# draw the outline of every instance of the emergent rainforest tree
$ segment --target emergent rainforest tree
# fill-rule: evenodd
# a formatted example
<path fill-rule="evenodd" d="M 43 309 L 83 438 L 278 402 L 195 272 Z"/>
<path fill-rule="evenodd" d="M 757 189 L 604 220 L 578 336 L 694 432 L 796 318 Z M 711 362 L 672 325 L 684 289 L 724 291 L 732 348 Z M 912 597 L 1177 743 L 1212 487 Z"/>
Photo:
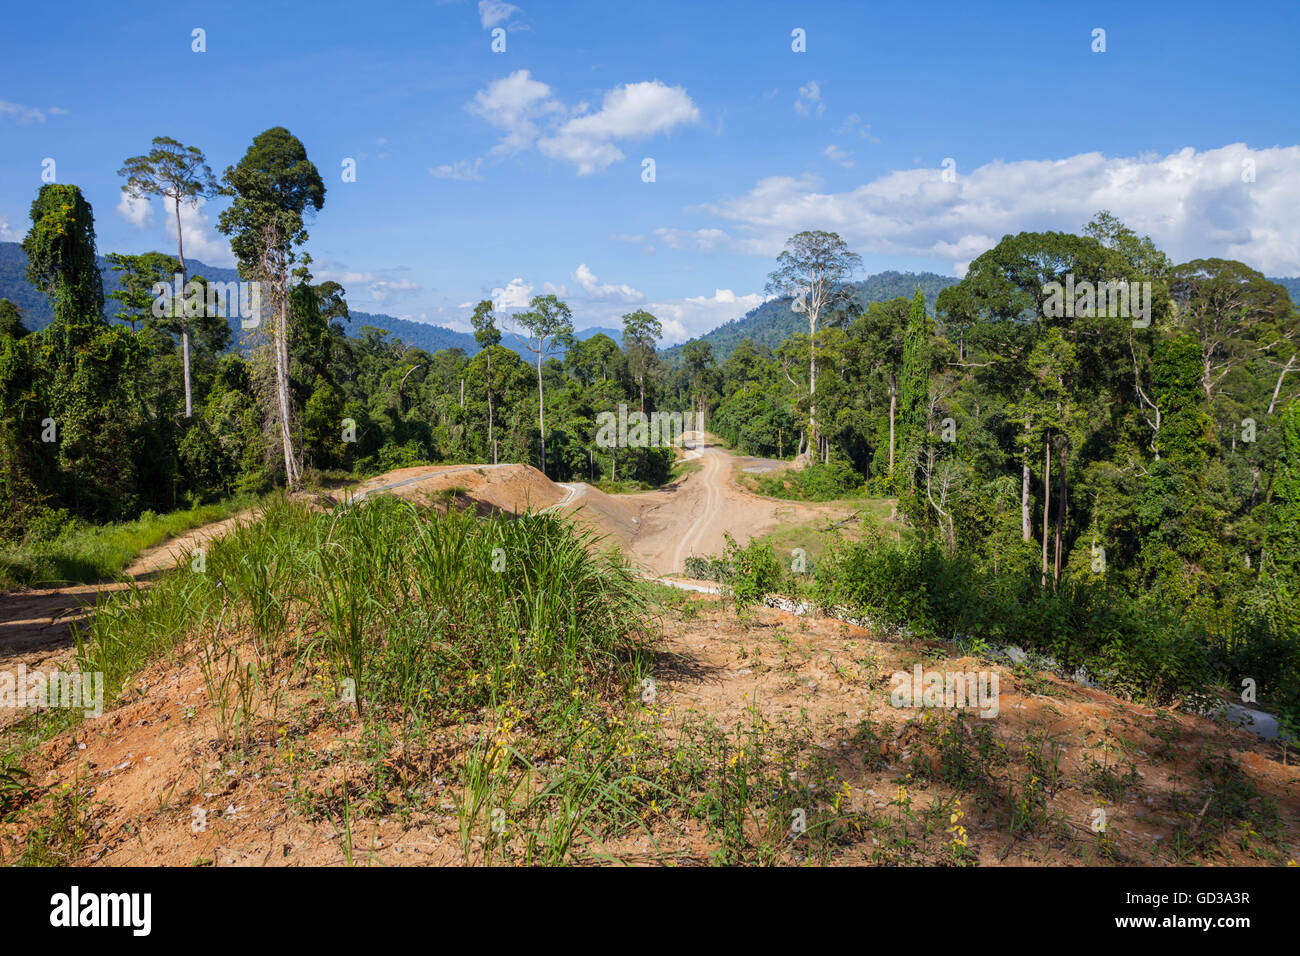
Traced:
<path fill-rule="evenodd" d="M 623 346 L 628 358 L 629 369 L 637 382 L 639 393 L 639 408 L 642 413 L 646 412 L 645 399 L 645 384 L 647 375 L 651 372 L 657 362 L 656 345 L 662 334 L 661 322 L 652 314 L 641 309 L 622 316 L 623 326 Z"/>
<path fill-rule="evenodd" d="M 189 204 L 218 193 L 218 186 L 201 150 L 164 136 L 154 137 L 152 150 L 147 154 L 127 159 L 117 175 L 128 177 L 123 191 L 132 198 L 138 200 L 159 196 L 172 202 L 177 230 L 177 256 L 183 291 L 187 278 L 187 271 L 184 257 L 181 212 L 182 203 Z M 183 302 L 173 302 L 173 314 L 180 324 L 184 375 L 185 418 L 192 417 L 193 406 L 190 355 L 190 327 L 186 320 Z"/>
<path fill-rule="evenodd" d="M 491 350 L 501 341 L 501 333 L 496 324 L 493 300 L 481 300 L 475 307 L 471 319 L 475 340 L 484 351 L 486 368 L 487 386 L 486 390 L 488 413 L 488 444 L 493 465 L 497 463 L 497 452 L 494 431 L 494 424 L 491 363 Z"/>
<path fill-rule="evenodd" d="M 860 264 L 860 257 L 851 251 L 837 233 L 821 231 L 803 231 L 790 238 L 785 249 L 778 258 L 778 268 L 770 274 L 766 289 L 767 293 L 794 299 L 792 308 L 807 315 L 809 323 L 809 429 L 807 449 L 810 460 L 816 460 L 819 452 L 816 412 L 816 338 L 818 323 L 824 315 L 831 317 L 852 298 L 853 289 L 847 283 Z"/>
<path fill-rule="evenodd" d="M 318 170 L 308 158 L 303 144 L 284 127 L 275 127 L 258 135 L 240 162 L 225 171 L 223 193 L 234 198 L 231 206 L 220 215 L 219 229 L 231 238 L 231 247 L 239 263 L 241 275 L 270 287 L 268 297 L 264 288 L 261 298 L 263 315 L 269 298 L 274 315 L 270 346 L 274 371 L 274 400 L 268 418 L 278 424 L 287 485 L 294 489 L 300 479 L 292 429 L 293 417 L 289 387 L 289 270 L 296 257 L 293 249 L 308 240 L 303 217 L 308 208 L 319 211 L 324 205 L 325 188 Z"/>
<path fill-rule="evenodd" d="M 542 366 L 545 358 L 554 352 L 557 344 L 568 346 L 572 340 L 573 331 L 572 314 L 570 308 L 553 294 L 532 297 L 530 301 L 530 310 L 524 313 L 516 313 L 513 318 L 516 324 L 527 332 L 527 337 L 518 336 L 526 349 L 536 355 L 536 362 L 539 408 L 539 426 L 541 449 L 541 469 L 544 475 L 546 471 L 546 446 Z"/>

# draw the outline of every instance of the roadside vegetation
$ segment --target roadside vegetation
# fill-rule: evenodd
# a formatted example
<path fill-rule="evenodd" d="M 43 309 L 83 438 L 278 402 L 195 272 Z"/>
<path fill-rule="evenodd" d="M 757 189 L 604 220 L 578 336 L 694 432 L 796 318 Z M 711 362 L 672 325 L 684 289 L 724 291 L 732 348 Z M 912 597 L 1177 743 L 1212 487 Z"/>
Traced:
<path fill-rule="evenodd" d="M 123 571 L 143 552 L 185 532 L 231 516 L 259 504 L 259 496 L 243 496 L 159 515 L 147 511 L 130 521 L 93 524 L 73 516 L 65 509 L 43 511 L 31 524 L 21 539 L 0 545 L 0 591 L 21 587 L 46 586 L 111 580 Z"/>
<path fill-rule="evenodd" d="M 1166 721 L 1149 726 L 1138 742 L 1108 730 L 1070 739 L 1018 722 L 984 721 L 959 712 L 900 713 L 883 699 L 849 722 L 799 708 L 771 711 L 758 691 L 731 718 L 674 702 L 674 657 L 663 638 L 701 627 L 738 649 L 720 651 L 780 699 L 829 672 L 855 700 L 878 696 L 889 670 L 989 651 L 948 641 L 959 601 L 944 598 L 945 575 L 957 574 L 931 546 L 869 535 L 831 550 L 803 573 L 794 572 L 767 542 L 729 543 L 711 569 L 725 585 L 723 601 L 644 581 L 573 522 L 547 514 L 478 516 L 449 496 L 435 506 L 383 496 L 326 510 L 306 500 L 271 501 L 262 519 L 211 543 L 202 574 L 184 563 L 148 585 L 102 596 L 95 614 L 77 627 L 77 665 L 106 675 L 107 709 L 157 708 L 151 687 L 172 687 L 191 768 L 161 782 L 156 807 L 130 826 L 189 833 L 190 808 L 209 804 L 214 778 L 267 795 L 302 825 L 332 832 L 338 861 L 363 866 L 386 858 L 381 832 L 436 834 L 459 862 L 473 865 L 590 863 L 979 865 L 1013 853 L 1084 863 L 1207 862 L 1242 853 L 1257 863 L 1289 860 L 1276 802 L 1230 754 L 1188 753 L 1185 731 Z M 122 841 L 88 779 L 39 785 L 40 743 L 79 728 L 76 712 L 37 712 L 3 732 L 7 753 L 0 771 L 0 852 L 5 862 L 31 865 L 83 863 Z M 773 625 L 760 604 L 772 591 L 854 608 L 913 631 L 864 643 L 831 620 Z M 1141 801 L 1171 839 L 1140 847 L 1086 827 L 1088 808 Z M 1005 669 L 1006 688 L 1065 703 L 1076 693 L 1055 675 L 1020 666 Z M 1148 791 L 1127 760 L 1141 751 L 1180 769 L 1173 787 Z M 1045 616 L 1040 606 L 1002 623 L 1012 629 Z M 1078 659 L 1094 660 L 1085 640 Z"/>

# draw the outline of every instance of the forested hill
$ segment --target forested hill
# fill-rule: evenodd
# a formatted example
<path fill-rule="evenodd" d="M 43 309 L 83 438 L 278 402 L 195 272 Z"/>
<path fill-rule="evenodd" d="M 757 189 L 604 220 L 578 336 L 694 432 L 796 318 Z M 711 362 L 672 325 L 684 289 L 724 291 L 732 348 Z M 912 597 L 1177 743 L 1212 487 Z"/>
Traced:
<path fill-rule="evenodd" d="M 352 311 L 349 333 L 355 335 L 363 324 L 386 330 L 404 343 L 431 353 L 448 348 L 459 348 L 472 355 L 478 351 L 478 346 L 471 334 L 431 324 L 401 319 L 384 314 L 373 314 Z M 29 330 L 36 331 L 47 326 L 53 317 L 48 299 L 25 280 L 26 258 L 20 243 L 4 242 L 0 244 L 0 298 L 7 298 L 17 304 L 23 316 L 23 323 Z M 190 276 L 201 276 L 212 282 L 239 281 L 236 269 L 213 266 L 187 257 L 187 271 Z M 108 296 L 120 289 L 119 274 L 111 269 L 103 256 L 96 257 L 103 280 L 106 315 L 110 316 L 119 306 Z M 233 341 L 239 341 L 239 319 L 231 319 Z"/>
<path fill-rule="evenodd" d="M 743 339 L 748 338 L 758 345 L 774 348 L 793 334 L 807 331 L 807 317 L 791 310 L 789 298 L 766 302 L 739 318 L 726 323 L 698 338 L 709 343 L 716 361 L 723 362 Z M 957 283 L 960 279 L 927 272 L 920 273 L 885 271 L 855 283 L 857 301 L 864 307 L 872 302 L 889 300 L 901 296 L 911 299 L 919 285 L 923 293 L 928 309 L 933 311 L 936 298 L 941 290 Z M 665 360 L 675 364 L 682 345 L 677 345 L 663 352 Z"/>
<path fill-rule="evenodd" d="M 407 346 L 421 349 L 431 354 L 444 349 L 459 348 L 468 356 L 477 354 L 479 347 L 472 334 L 428 323 L 402 319 L 390 315 L 350 310 L 351 320 L 347 330 L 350 335 L 357 336 L 364 325 L 388 331 Z M 48 299 L 27 282 L 25 276 L 27 261 L 20 242 L 0 242 L 0 298 L 8 298 L 19 307 L 25 327 L 32 331 L 41 330 L 52 321 L 53 315 Z M 187 272 L 190 277 L 201 276 L 212 282 L 239 281 L 236 269 L 212 266 L 192 258 L 187 258 Z M 106 316 L 110 317 L 119 305 L 108 296 L 120 288 L 119 273 L 113 271 L 103 256 L 96 256 L 97 263 L 102 274 Z M 621 340 L 622 331 L 603 327 L 593 327 L 575 332 L 577 339 L 584 340 L 604 333 L 617 342 Z M 508 332 L 503 335 L 501 344 L 512 349 L 526 359 L 533 357 Z M 231 319 L 232 342 L 239 342 L 239 320 Z M 557 349 L 557 355 L 563 355 L 563 349 Z"/>

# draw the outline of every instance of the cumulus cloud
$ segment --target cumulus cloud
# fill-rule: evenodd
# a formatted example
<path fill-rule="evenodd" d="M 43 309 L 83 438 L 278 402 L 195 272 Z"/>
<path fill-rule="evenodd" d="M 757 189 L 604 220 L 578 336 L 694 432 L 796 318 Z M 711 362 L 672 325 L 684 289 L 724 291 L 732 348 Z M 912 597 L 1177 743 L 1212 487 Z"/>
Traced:
<path fill-rule="evenodd" d="M 683 87 L 670 87 L 657 80 L 625 84 L 605 93 L 600 109 L 594 112 L 583 102 L 569 110 L 554 96 L 548 85 L 533 78 L 528 70 L 519 70 L 479 91 L 467 108 L 506 134 L 489 152 L 489 156 L 500 157 L 536 146 L 545 156 L 572 164 L 580 175 L 592 174 L 626 157 L 615 141 L 643 139 L 700 121 L 700 112 Z"/>
<path fill-rule="evenodd" d="M 499 287 L 491 290 L 490 297 L 493 301 L 496 309 L 500 310 L 509 309 L 527 309 L 533 294 L 533 286 L 524 282 L 523 278 L 515 277 L 504 287 Z"/>
<path fill-rule="evenodd" d="M 943 182 L 940 168 L 896 171 L 844 192 L 825 192 L 816 176 L 773 177 L 760 180 L 748 193 L 702 207 L 732 224 L 731 232 L 709 229 L 708 244 L 766 257 L 778 254 L 788 236 L 805 229 L 837 230 L 858 252 L 936 258 L 964 264 L 996 244 L 1003 235 L 1021 231 L 1078 230 L 1100 209 L 1109 209 L 1137 232 L 1149 235 L 1176 260 L 1213 256 L 1238 259 L 1270 275 L 1300 274 L 1300 239 L 1293 225 L 1300 207 L 1300 146 L 1255 149 L 1235 144 L 1202 152 L 1189 147 L 1165 156 L 1107 157 L 1097 151 L 1054 160 L 995 161 L 959 174 L 955 182 Z M 686 234 L 660 229 L 660 235 L 704 250 L 703 230 Z M 1243 174 L 1253 167 L 1254 182 L 1243 182 Z"/>
<path fill-rule="evenodd" d="M 664 330 L 664 344 L 671 345 L 702 334 L 730 320 L 738 318 L 763 303 L 766 299 L 760 293 L 738 295 L 729 289 L 716 289 L 712 296 L 696 296 L 651 303 L 645 308 L 660 319 Z"/>
<path fill-rule="evenodd" d="M 612 142 L 617 139 L 640 139 L 671 132 L 675 127 L 697 123 L 701 117 L 699 111 L 683 87 L 670 87 L 655 81 L 625 84 L 606 93 L 599 111 L 576 116 L 566 121 L 555 134 L 542 140 L 538 147 L 546 155 L 573 163 L 581 176 L 600 170 L 625 156 Z"/>
<path fill-rule="evenodd" d="M 825 104 L 822 99 L 820 87 L 817 81 L 812 80 L 804 86 L 800 87 L 794 106 L 795 111 L 801 115 L 806 116 L 814 115 L 821 116 L 825 113 Z"/>
<path fill-rule="evenodd" d="M 232 267 L 236 264 L 228 239 L 217 232 L 204 209 L 208 200 L 200 197 L 194 202 L 182 204 L 180 208 L 181 227 L 185 255 L 214 266 Z M 149 198 L 133 198 L 126 190 L 122 190 L 114 213 L 139 229 L 149 229 L 155 226 L 155 207 Z M 160 218 L 170 246 L 176 244 L 176 220 L 172 208 L 168 205 L 167 213 Z"/>
<path fill-rule="evenodd" d="M 476 94 L 467 109 L 504 132 L 504 138 L 490 151 L 489 155 L 502 155 L 529 148 L 536 142 L 539 134 L 537 122 L 545 116 L 565 111 L 563 105 L 551 96 L 550 86 L 533 79 L 529 70 L 522 69 L 495 81 Z"/>
<path fill-rule="evenodd" d="M 586 264 L 580 264 L 574 274 L 574 278 L 588 298 L 595 300 L 610 300 L 628 303 L 636 303 L 644 300 L 644 293 L 626 284 L 602 284 Z"/>
<path fill-rule="evenodd" d="M 154 211 L 151 201 L 145 197 L 134 198 L 124 188 L 120 194 L 119 202 L 115 208 L 116 214 L 138 228 L 146 228 L 152 224 Z"/>
<path fill-rule="evenodd" d="M 236 264 L 228 239 L 215 231 L 204 209 L 207 203 L 206 198 L 198 198 L 195 202 L 181 205 L 180 212 L 184 251 L 187 259 L 191 256 L 209 265 L 224 267 L 232 267 Z M 176 240 L 176 220 L 174 214 L 163 217 L 164 226 L 170 242 L 174 244 Z M 123 208 L 120 202 L 118 209 Z"/>
<path fill-rule="evenodd" d="M 0 215 L 0 241 L 20 241 L 22 237 L 16 230 L 12 229 L 7 218 Z"/>

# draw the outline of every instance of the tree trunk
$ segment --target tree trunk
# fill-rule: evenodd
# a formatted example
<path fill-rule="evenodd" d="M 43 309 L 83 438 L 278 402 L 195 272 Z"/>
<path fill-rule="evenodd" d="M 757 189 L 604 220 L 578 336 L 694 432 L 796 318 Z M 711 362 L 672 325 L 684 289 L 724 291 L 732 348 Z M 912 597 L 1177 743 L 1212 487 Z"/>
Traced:
<path fill-rule="evenodd" d="M 808 449 L 810 459 L 814 460 L 814 443 L 817 435 L 816 420 L 815 386 L 816 380 L 815 333 L 816 318 L 810 314 L 810 420 Z"/>
<path fill-rule="evenodd" d="M 489 443 L 491 458 L 493 464 L 497 464 L 496 449 L 493 427 L 493 420 L 492 383 L 490 365 L 490 346 L 489 344 L 486 359 L 488 385 L 487 392 L 489 419 L 488 423 L 489 427 Z"/>
<path fill-rule="evenodd" d="M 897 385 L 895 376 L 891 373 L 890 380 L 889 438 L 889 474 L 892 479 L 895 466 L 895 424 L 897 401 Z"/>
<path fill-rule="evenodd" d="M 1065 443 L 1062 442 L 1060 453 L 1060 474 L 1058 480 L 1058 505 L 1055 543 L 1054 581 L 1059 583 L 1063 562 L 1063 530 L 1066 519 L 1067 497 L 1066 491 L 1067 485 L 1067 454 Z"/>
<path fill-rule="evenodd" d="M 181 307 L 179 313 L 179 319 L 181 326 L 184 389 L 185 397 L 185 418 L 192 418 L 192 396 L 190 350 L 189 324 L 184 312 L 185 288 L 187 281 L 187 271 L 183 253 L 183 241 L 180 214 L 180 198 L 179 193 L 175 196 L 174 204 L 178 237 L 178 260 L 181 273 Z M 174 303 L 173 312 L 177 311 Z"/>
<path fill-rule="evenodd" d="M 539 424 L 541 447 L 541 469 L 544 476 L 546 473 L 546 458 L 544 416 L 544 397 L 542 383 L 542 356 L 539 350 L 537 362 L 537 375 L 539 394 Z"/>
<path fill-rule="evenodd" d="M 1045 588 L 1047 581 L 1048 559 L 1048 533 L 1051 508 L 1051 445 L 1050 432 L 1046 437 L 1045 472 L 1045 486 L 1042 531 L 1042 571 L 1041 586 Z"/>
<path fill-rule="evenodd" d="M 1027 441 L 1023 448 L 1022 475 L 1021 503 L 1022 517 L 1022 535 L 1024 542 L 1032 541 L 1031 496 L 1030 492 L 1031 476 L 1031 470 L 1029 462 L 1029 447 Z M 1027 434 L 1029 428 L 1028 417 L 1025 428 Z"/>
<path fill-rule="evenodd" d="M 1286 365 L 1282 370 L 1278 377 L 1266 415 L 1267 418 L 1273 414 L 1285 375 L 1292 370 L 1292 366 L 1296 359 L 1300 353 L 1293 353 Z"/>
<path fill-rule="evenodd" d="M 291 428 L 289 393 L 289 365 L 287 344 L 288 328 L 287 278 L 282 268 L 278 282 L 280 289 L 278 316 L 274 346 L 276 358 L 276 381 L 280 413 L 282 441 L 286 472 L 286 483 L 289 490 L 294 490 L 299 482 L 299 473 L 293 447 Z"/>

